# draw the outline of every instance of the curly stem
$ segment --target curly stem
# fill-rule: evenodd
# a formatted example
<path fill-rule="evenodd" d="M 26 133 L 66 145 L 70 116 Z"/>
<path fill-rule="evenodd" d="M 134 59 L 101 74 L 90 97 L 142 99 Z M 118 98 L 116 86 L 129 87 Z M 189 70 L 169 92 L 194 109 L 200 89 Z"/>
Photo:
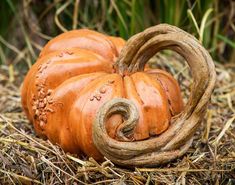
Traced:
<path fill-rule="evenodd" d="M 127 165 L 136 166 L 140 165 L 151 166 L 170 161 L 182 155 L 186 152 L 192 141 L 192 138 L 204 115 L 211 95 L 214 88 L 216 77 L 213 61 L 208 53 L 194 37 L 180 29 L 176 27 L 165 24 L 161 24 L 147 29 L 144 31 L 130 38 L 127 42 L 121 53 L 116 66 L 120 74 L 133 73 L 137 71 L 143 71 L 145 65 L 152 56 L 164 49 L 170 49 L 175 51 L 184 57 L 190 68 L 193 79 L 193 83 L 189 99 L 184 109 L 171 124 L 167 131 L 156 137 L 147 140 L 131 142 L 117 141 L 109 137 L 106 132 L 104 125 L 107 117 L 114 113 L 121 112 L 124 117 L 128 118 L 126 122 L 128 123 L 128 119 L 132 120 L 131 124 L 123 123 L 128 131 L 133 130 L 137 119 L 132 119 L 131 115 L 135 112 L 134 107 L 130 101 L 120 99 L 112 100 L 104 105 L 99 111 L 93 126 L 93 139 L 95 144 L 102 154 L 111 160 L 121 165 Z"/>

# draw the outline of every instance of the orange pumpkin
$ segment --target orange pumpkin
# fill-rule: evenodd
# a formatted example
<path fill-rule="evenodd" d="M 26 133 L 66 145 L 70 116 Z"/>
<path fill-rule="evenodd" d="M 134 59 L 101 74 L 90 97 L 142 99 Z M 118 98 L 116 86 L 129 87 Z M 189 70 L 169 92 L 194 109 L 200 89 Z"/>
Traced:
<path fill-rule="evenodd" d="M 51 141 L 58 144 L 66 151 L 73 153 L 84 153 L 98 160 L 102 159 L 102 156 L 94 144 L 92 137 L 92 126 L 97 112 L 104 103 L 114 98 L 125 98 L 131 100 L 135 105 L 139 113 L 139 119 L 133 133 L 122 136 L 118 133 L 122 127 L 123 117 L 119 114 L 112 115 L 106 122 L 106 128 L 109 135 L 113 138 L 119 140 L 126 140 L 130 141 L 143 140 L 162 133 L 168 128 L 172 117 L 182 111 L 183 104 L 178 83 L 171 75 L 164 71 L 157 69 L 131 73 L 131 72 L 120 73 L 115 65 L 121 51 L 126 42 L 122 38 L 112 37 L 97 32 L 86 29 L 81 29 L 64 33 L 60 35 L 48 42 L 41 52 L 37 61 L 29 71 L 24 81 L 22 91 L 22 102 L 23 108 L 28 118 L 34 125 L 36 132 L 40 135 L 46 137 Z"/>

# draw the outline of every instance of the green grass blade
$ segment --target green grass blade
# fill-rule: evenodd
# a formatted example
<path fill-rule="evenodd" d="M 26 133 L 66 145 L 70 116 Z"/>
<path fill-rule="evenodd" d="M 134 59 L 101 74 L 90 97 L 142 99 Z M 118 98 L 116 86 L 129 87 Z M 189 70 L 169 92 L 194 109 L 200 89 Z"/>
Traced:
<path fill-rule="evenodd" d="M 123 27 L 122 30 L 122 35 L 126 37 L 128 32 L 128 28 L 124 19 L 117 5 L 114 0 L 111 0 L 112 5 L 116 12 L 121 24 L 119 25 Z"/>
<path fill-rule="evenodd" d="M 14 2 L 13 4 L 11 0 L 7 0 L 6 2 L 7 2 L 12 12 L 15 13 L 16 9 L 14 5 Z"/>
<path fill-rule="evenodd" d="M 187 12 L 189 16 L 192 20 L 198 34 L 199 36 L 200 34 L 200 30 L 197 22 L 193 14 L 191 9 L 188 9 Z"/>
<path fill-rule="evenodd" d="M 199 36 L 199 40 L 202 44 L 203 42 L 203 37 L 205 29 L 206 22 L 210 14 L 212 13 L 213 9 L 211 8 L 207 10 L 202 19 L 202 20 L 200 27 Z"/>
<path fill-rule="evenodd" d="M 234 48 L 235 48 L 235 42 L 232 41 L 226 37 L 222 35 L 219 34 L 218 33 L 217 38 L 221 40 L 225 43 Z"/>
<path fill-rule="evenodd" d="M 135 32 L 136 27 L 135 29 L 136 21 L 136 0 L 132 0 L 131 9 L 131 27 L 130 31 L 131 29 L 130 33 L 132 36 Z"/>

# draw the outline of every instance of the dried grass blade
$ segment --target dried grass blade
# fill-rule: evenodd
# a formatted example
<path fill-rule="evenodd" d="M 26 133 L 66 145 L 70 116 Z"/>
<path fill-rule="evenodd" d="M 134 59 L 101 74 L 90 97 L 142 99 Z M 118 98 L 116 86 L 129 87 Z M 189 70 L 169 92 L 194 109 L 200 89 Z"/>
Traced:
<path fill-rule="evenodd" d="M 222 130 L 218 136 L 212 143 L 213 145 L 217 146 L 219 143 L 221 139 L 224 135 L 225 133 L 229 128 L 232 124 L 235 119 L 235 115 L 233 115 L 233 117 L 228 120 L 225 124 Z"/>

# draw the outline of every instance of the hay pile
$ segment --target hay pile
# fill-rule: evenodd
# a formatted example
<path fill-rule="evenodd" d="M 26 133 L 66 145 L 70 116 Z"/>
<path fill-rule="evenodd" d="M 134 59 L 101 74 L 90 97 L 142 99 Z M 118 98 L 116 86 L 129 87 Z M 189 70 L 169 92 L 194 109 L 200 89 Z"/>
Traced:
<path fill-rule="evenodd" d="M 8 77 L 8 68 L 2 66 L 0 70 L 0 184 L 105 184 L 190 184 L 235 184 L 235 97 L 235 66 L 230 65 L 224 66 L 220 64 L 216 63 L 217 73 L 217 84 L 208 109 L 204 122 L 196 134 L 193 144 L 187 154 L 171 163 L 153 168 L 145 168 L 127 169 L 121 168 L 115 165 L 107 159 L 101 164 L 90 158 L 78 158 L 74 155 L 64 153 L 59 147 L 37 137 L 34 132 L 33 126 L 29 124 L 21 108 L 19 87 L 23 77 L 19 72 L 15 71 L 15 81 L 11 83 Z M 186 101 L 189 94 L 190 82 L 190 74 L 187 67 L 184 62 L 175 62 L 181 59 L 177 54 L 160 53 L 155 58 L 151 60 L 150 65 L 154 67 L 160 67 L 169 71 L 179 80 Z"/>

